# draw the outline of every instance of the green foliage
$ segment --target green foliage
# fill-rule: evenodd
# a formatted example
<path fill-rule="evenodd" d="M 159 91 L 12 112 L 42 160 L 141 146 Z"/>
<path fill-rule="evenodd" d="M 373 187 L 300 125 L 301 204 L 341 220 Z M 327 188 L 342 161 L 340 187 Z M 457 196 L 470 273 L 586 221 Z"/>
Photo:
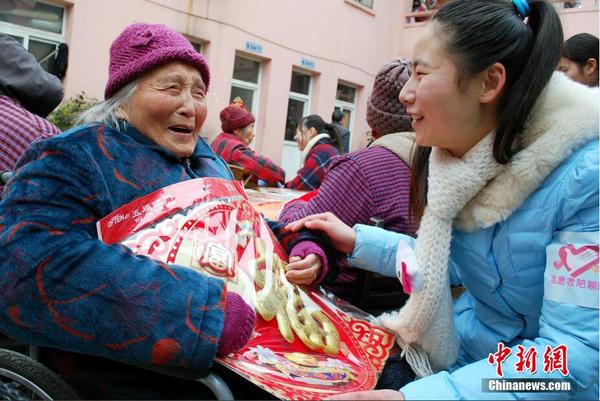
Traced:
<path fill-rule="evenodd" d="M 82 112 L 87 110 L 99 102 L 96 98 L 88 98 L 84 91 L 81 93 L 65 101 L 46 118 L 62 131 L 64 131 L 74 126 L 76 120 Z"/>

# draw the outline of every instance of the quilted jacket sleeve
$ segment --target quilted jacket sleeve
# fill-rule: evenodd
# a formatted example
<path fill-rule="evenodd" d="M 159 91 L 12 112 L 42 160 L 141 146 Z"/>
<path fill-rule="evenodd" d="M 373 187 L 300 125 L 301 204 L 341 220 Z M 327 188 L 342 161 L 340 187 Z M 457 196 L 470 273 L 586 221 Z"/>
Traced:
<path fill-rule="evenodd" d="M 102 194 L 103 177 L 82 149 L 73 150 L 53 140 L 52 146 L 39 142 L 29 150 L 4 194 L 0 209 L 1 216 L 0 251 L 0 330 L 24 343 L 35 344 L 106 357 L 131 363 L 181 366 L 204 370 L 210 367 L 216 352 L 223 325 L 223 305 L 225 294 L 222 282 L 181 266 L 159 264 L 147 258 L 136 256 L 122 246 L 104 244 L 95 237 L 95 222 L 102 217 L 109 202 Z M 108 205 L 113 208 L 121 205 Z"/>

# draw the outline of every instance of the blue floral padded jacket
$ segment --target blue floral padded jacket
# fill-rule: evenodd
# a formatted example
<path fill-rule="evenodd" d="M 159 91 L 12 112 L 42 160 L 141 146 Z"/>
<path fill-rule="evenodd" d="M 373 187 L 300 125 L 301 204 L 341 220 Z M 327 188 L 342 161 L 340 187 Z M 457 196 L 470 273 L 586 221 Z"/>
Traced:
<path fill-rule="evenodd" d="M 96 222 L 115 209 L 141 196 L 173 183 L 200 177 L 232 178 L 231 171 L 201 138 L 191 157 L 181 160 L 167 150 L 156 145 L 130 125 L 121 133 L 107 126 L 95 124 L 72 129 L 56 137 L 34 144 L 18 163 L 13 180 L 7 186 L 0 208 L 0 331 L 22 342 L 106 357 L 131 363 L 182 366 L 204 371 L 210 367 L 215 356 L 223 325 L 223 304 L 225 292 L 222 281 L 180 266 L 159 264 L 145 257 L 137 256 L 122 246 L 105 244 L 97 239 Z"/>

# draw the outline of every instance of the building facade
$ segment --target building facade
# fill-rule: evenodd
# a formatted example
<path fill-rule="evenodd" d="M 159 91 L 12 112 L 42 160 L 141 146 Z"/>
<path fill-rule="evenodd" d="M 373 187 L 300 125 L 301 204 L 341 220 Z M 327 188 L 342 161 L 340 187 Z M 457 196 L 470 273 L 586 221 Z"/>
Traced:
<path fill-rule="evenodd" d="M 219 112 L 236 96 L 242 97 L 256 118 L 254 148 L 283 166 L 290 180 L 300 164 L 300 154 L 293 139 L 295 123 L 299 117 L 310 114 L 319 114 L 328 122 L 335 107 L 344 110 L 351 133 L 350 148 L 354 150 L 365 146 L 368 129 L 365 119 L 367 98 L 371 90 L 373 78 L 380 66 L 393 57 L 409 57 L 415 40 L 423 29 L 424 22 L 415 22 L 410 16 L 412 0 L 100 0 L 0 0 L 0 32 L 8 33 L 22 42 L 46 68 L 52 69 L 59 43 L 67 43 L 69 52 L 69 65 L 63 81 L 67 98 L 83 92 L 101 100 L 108 75 L 109 46 L 123 28 L 133 22 L 163 23 L 183 33 L 209 61 L 212 78 L 208 98 L 208 117 L 201 134 L 210 141 L 220 133 Z M 581 0 L 581 7 L 560 11 L 565 29 L 565 37 L 585 31 L 598 35 L 598 6 L 595 0 Z"/>

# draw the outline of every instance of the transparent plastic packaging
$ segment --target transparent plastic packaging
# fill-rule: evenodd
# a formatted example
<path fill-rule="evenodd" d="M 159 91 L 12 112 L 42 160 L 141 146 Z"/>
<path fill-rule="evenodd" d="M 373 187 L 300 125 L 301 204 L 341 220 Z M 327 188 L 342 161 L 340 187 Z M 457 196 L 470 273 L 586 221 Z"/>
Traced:
<path fill-rule="evenodd" d="M 216 178 L 200 178 L 171 185 L 151 193 L 117 209 L 97 223 L 99 238 L 107 243 L 121 243 L 135 252 L 165 263 L 181 265 L 225 280 L 227 289 L 241 295 L 257 312 L 257 324 L 252 338 L 244 349 L 216 360 L 281 399 L 320 399 L 333 394 L 373 389 L 394 341 L 393 336 L 374 324 L 371 316 L 337 301 L 334 297 L 321 291 L 291 284 L 286 278 L 287 255 L 261 216 L 251 205 L 240 183 Z"/>

